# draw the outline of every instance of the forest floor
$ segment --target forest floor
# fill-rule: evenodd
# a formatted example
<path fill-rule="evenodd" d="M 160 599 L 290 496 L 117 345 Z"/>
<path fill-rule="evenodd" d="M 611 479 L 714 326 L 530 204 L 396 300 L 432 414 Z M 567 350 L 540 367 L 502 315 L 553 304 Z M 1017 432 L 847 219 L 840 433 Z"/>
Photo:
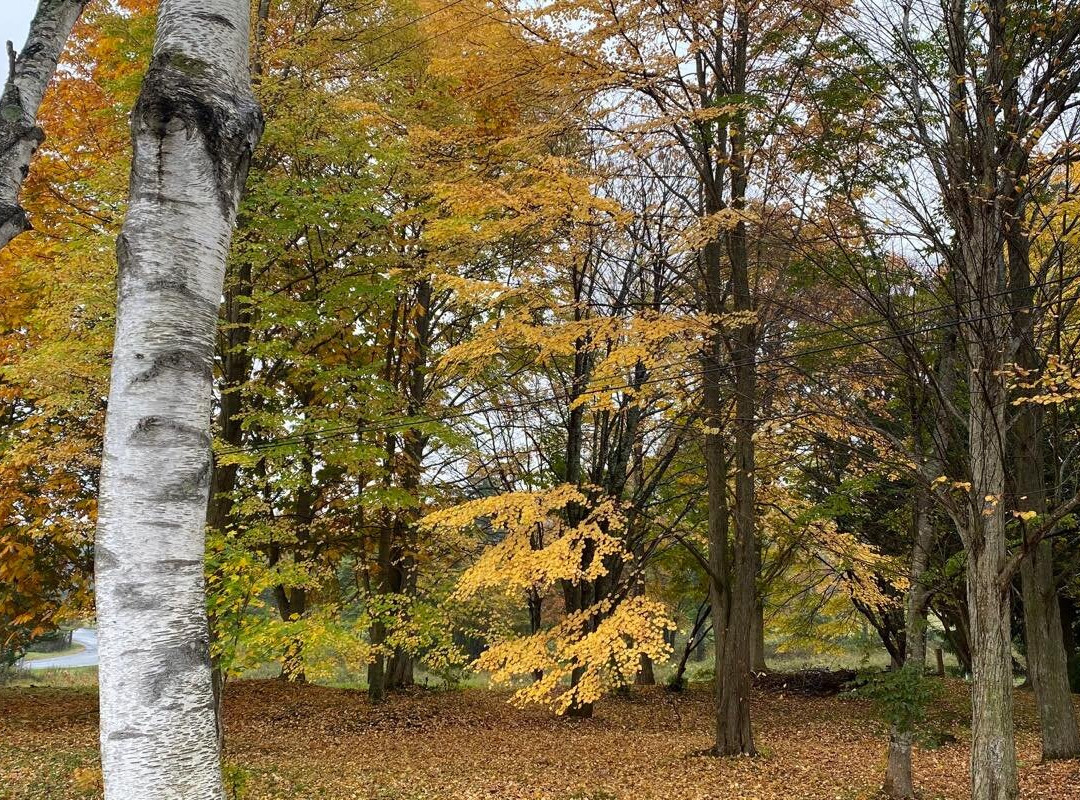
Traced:
<path fill-rule="evenodd" d="M 231 797 L 246 800 L 700 800 L 860 800 L 877 796 L 885 761 L 885 739 L 866 702 L 837 697 L 815 698 L 772 692 L 754 697 L 754 720 L 761 757 L 718 760 L 701 754 L 710 745 L 710 694 L 703 686 L 678 695 L 651 688 L 603 701 L 591 721 L 560 720 L 543 711 L 512 709 L 500 693 L 476 689 L 437 692 L 418 690 L 373 709 L 360 691 L 246 680 L 230 685 L 226 696 L 227 764 Z M 97 751 L 97 699 L 93 687 L 41 688 L 0 688 L 0 797 L 4 800 L 52 800 L 100 797 Z M 937 748 L 917 750 L 914 769 L 922 798 L 967 798 L 967 686 L 950 680 L 946 700 L 935 708 L 935 726 L 956 739 Z M 1017 692 L 1017 723 L 1023 799 L 1032 800 L 1080 799 L 1080 761 L 1039 765 L 1038 734 L 1030 692 Z"/>

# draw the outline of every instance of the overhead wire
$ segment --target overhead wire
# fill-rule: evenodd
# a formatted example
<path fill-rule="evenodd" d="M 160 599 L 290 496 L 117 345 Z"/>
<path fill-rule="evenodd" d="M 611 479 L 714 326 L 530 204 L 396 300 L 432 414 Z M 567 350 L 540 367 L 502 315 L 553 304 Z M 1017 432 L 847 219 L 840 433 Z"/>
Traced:
<path fill-rule="evenodd" d="M 759 367 L 777 363 L 788 363 L 804 357 L 878 344 L 965 325 L 1044 307 L 1051 303 L 1036 303 L 1025 306 L 1014 307 L 987 314 L 925 326 L 864 339 L 857 338 L 850 342 L 801 350 L 797 352 L 727 363 L 696 370 L 686 370 L 630 383 L 602 385 L 584 389 L 571 395 L 565 391 L 514 403 L 465 408 L 447 414 L 399 416 L 382 419 L 366 425 L 344 425 L 296 434 L 240 447 L 217 450 L 219 455 L 259 452 L 263 450 L 317 442 L 367 433 L 384 432 L 440 424 L 487 413 L 500 413 L 537 407 L 564 400 L 575 402 L 586 396 L 631 390 L 638 391 L 645 386 L 666 383 L 682 378 L 704 377 L 714 370 L 722 371 L 741 366 L 752 365 Z M 838 327 L 806 337 L 807 339 L 854 330 L 858 327 L 865 327 L 866 322 L 855 326 Z"/>

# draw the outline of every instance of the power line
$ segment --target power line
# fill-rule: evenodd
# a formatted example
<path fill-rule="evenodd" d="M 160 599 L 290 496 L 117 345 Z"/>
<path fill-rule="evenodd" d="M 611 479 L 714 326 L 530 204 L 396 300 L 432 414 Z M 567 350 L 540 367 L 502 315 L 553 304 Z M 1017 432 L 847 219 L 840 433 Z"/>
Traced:
<path fill-rule="evenodd" d="M 218 455 L 229 455 L 328 440 L 367 433 L 391 431 L 447 422 L 486 413 L 521 410 L 565 399 L 565 392 L 516 403 L 466 409 L 441 415 L 407 416 L 390 417 L 368 425 L 339 426 L 267 441 L 245 447 L 230 448 L 218 451 Z M 571 399 L 573 403 L 586 396 L 624 390 L 640 390 L 643 386 L 670 382 L 679 378 L 703 377 L 714 370 L 722 370 L 752 364 L 757 367 L 774 363 L 786 363 L 805 356 L 839 351 L 861 346 L 873 345 L 1013 314 L 1017 311 L 1034 310 L 1049 304 L 1038 303 L 987 314 L 894 333 L 847 343 L 803 350 L 793 353 L 739 362 L 733 361 L 723 365 L 665 375 L 640 382 L 605 386 L 582 390 Z M 843 329 L 836 328 L 828 333 L 836 333 Z"/>

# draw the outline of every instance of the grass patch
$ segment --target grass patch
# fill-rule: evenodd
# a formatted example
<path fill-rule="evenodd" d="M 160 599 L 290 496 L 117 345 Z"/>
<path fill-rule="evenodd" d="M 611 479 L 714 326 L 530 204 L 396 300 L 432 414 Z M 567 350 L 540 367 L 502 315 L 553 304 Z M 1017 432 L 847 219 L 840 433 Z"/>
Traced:
<path fill-rule="evenodd" d="M 77 654 L 83 652 L 86 648 L 82 645 L 76 644 L 71 647 L 63 650 L 51 652 L 27 652 L 23 657 L 23 661 L 29 662 L 64 657 Z"/>

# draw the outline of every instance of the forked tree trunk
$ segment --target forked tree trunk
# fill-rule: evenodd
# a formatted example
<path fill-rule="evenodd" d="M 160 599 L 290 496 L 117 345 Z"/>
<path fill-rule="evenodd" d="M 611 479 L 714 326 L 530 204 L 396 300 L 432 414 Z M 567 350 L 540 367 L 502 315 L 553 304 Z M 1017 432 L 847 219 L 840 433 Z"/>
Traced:
<path fill-rule="evenodd" d="M 30 223 L 19 201 L 20 188 L 28 173 L 32 157 L 46 136 L 37 122 L 37 114 L 47 87 L 52 78 L 66 42 L 77 20 L 88 0 L 40 0 L 25 46 L 17 57 L 9 41 L 8 47 L 9 72 L 0 101 L 0 251 L 13 239 L 30 228 Z"/>
<path fill-rule="evenodd" d="M 223 796 L 212 692 L 203 572 L 205 526 L 210 473 L 211 366 L 224 272 L 239 195 L 263 123 L 250 88 L 248 65 L 248 4 L 242 0 L 162 0 L 152 60 L 132 117 L 133 158 L 129 207 L 118 245 L 119 273 L 118 308 L 102 470 L 96 552 L 96 592 L 100 637 L 100 706 L 102 765 L 107 800 L 214 800 Z"/>

